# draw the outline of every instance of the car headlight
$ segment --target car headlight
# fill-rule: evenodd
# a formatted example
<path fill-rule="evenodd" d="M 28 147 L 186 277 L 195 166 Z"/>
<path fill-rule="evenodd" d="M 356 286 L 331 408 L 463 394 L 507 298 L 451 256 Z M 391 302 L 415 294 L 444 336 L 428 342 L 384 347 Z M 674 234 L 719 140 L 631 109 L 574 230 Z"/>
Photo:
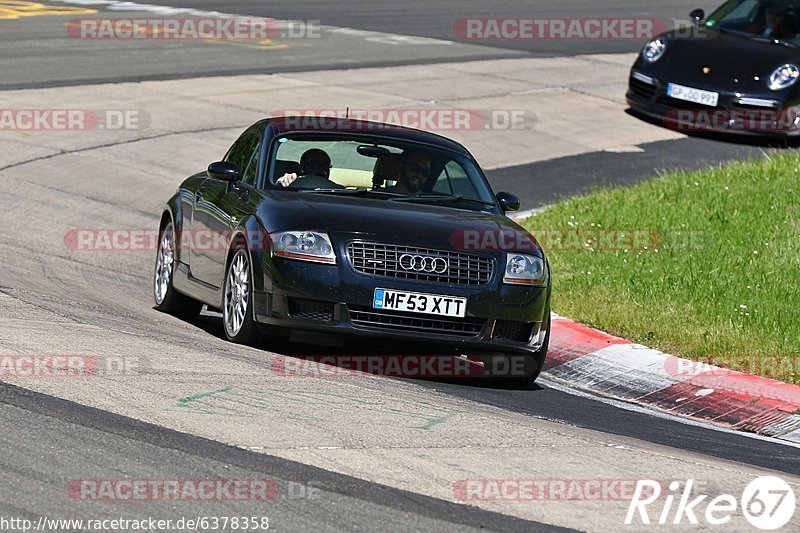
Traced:
<path fill-rule="evenodd" d="M 795 84 L 800 76 L 800 69 L 798 66 L 791 64 L 785 64 L 774 71 L 769 78 L 769 88 L 774 91 L 783 90 Z"/>
<path fill-rule="evenodd" d="M 660 38 L 648 41 L 641 53 L 643 59 L 649 63 L 654 63 L 662 57 L 666 51 L 667 47 L 667 40 Z"/>
<path fill-rule="evenodd" d="M 285 258 L 330 264 L 336 264 L 336 257 L 328 234 L 309 231 L 289 231 L 272 234 L 274 255 Z"/>
<path fill-rule="evenodd" d="M 509 253 L 506 256 L 506 266 L 504 274 L 503 282 L 508 284 L 542 286 L 546 285 L 547 281 L 547 273 L 544 260 L 539 257 L 521 254 Z"/>

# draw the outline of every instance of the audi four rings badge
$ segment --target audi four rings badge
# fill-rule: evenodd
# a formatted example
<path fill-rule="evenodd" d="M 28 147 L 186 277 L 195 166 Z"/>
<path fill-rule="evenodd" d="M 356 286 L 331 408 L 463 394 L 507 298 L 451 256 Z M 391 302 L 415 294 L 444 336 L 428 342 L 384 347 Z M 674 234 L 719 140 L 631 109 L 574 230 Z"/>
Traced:
<path fill-rule="evenodd" d="M 430 273 L 443 274 L 447 271 L 449 267 L 448 262 L 444 259 L 425 256 L 405 254 L 400 257 L 399 264 L 405 270 L 410 271 Z"/>

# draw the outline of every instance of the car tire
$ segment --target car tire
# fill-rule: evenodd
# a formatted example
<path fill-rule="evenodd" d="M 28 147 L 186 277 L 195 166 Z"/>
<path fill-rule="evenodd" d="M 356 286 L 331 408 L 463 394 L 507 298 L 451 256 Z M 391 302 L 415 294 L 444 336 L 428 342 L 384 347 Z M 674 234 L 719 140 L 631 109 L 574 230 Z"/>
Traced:
<path fill-rule="evenodd" d="M 176 316 L 185 320 L 192 320 L 199 315 L 203 307 L 202 303 L 176 291 L 173 285 L 174 275 L 176 267 L 175 256 L 175 233 L 173 223 L 169 221 L 160 228 L 156 262 L 154 270 L 154 291 L 155 309 Z"/>
<path fill-rule="evenodd" d="M 489 375 L 493 386 L 498 388 L 511 389 L 521 389 L 526 390 L 532 388 L 542 371 L 548 350 L 551 330 L 551 324 L 550 313 L 548 309 L 547 332 L 542 347 L 536 352 L 526 356 L 524 375 L 511 377 L 504 376 L 500 377 L 491 376 L 491 371 Z M 489 359 L 508 359 L 516 356 L 502 355 L 494 355 Z M 497 368 L 492 361 L 493 366 L 490 368 Z"/>
<path fill-rule="evenodd" d="M 249 345 L 258 345 L 262 340 L 263 336 L 253 317 L 253 297 L 251 259 L 244 245 L 238 243 L 230 252 L 224 283 L 223 306 L 223 323 L 226 337 L 230 341 L 238 344 Z"/>

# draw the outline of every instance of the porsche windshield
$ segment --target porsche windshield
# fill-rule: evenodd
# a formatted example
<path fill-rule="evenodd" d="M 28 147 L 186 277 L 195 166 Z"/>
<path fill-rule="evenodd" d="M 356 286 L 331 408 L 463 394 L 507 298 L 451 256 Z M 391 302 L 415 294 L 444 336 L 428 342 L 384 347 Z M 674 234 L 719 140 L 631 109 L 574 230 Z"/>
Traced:
<path fill-rule="evenodd" d="M 753 38 L 779 40 L 796 45 L 800 44 L 800 0 L 730 0 L 708 18 L 704 24 L 708 27 Z"/>
<path fill-rule="evenodd" d="M 298 191 L 317 191 L 374 197 L 378 196 L 391 200 L 416 201 L 423 203 L 434 203 L 475 210 L 492 210 L 494 199 L 482 175 L 473 162 L 458 154 L 428 146 L 378 140 L 347 139 L 303 136 L 283 137 L 278 140 L 271 167 L 270 182 L 274 187 Z"/>

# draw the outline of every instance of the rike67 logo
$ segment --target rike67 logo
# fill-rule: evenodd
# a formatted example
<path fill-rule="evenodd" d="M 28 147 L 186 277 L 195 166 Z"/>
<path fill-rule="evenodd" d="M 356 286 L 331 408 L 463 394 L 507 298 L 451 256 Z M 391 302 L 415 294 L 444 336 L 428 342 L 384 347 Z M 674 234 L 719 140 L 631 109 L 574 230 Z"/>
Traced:
<path fill-rule="evenodd" d="M 722 494 L 712 498 L 706 494 L 696 495 L 693 491 L 694 480 L 690 479 L 683 485 L 678 481 L 674 481 L 668 485 L 668 492 L 664 495 L 661 482 L 650 480 L 639 480 L 625 518 L 625 524 L 630 525 L 637 521 L 645 525 L 655 524 L 660 525 L 678 525 L 685 524 L 698 525 L 703 518 L 706 524 L 713 526 L 733 525 L 734 517 L 739 519 L 742 514 L 752 527 L 766 531 L 777 530 L 787 525 L 794 515 L 796 504 L 795 494 L 791 486 L 781 478 L 773 476 L 764 476 L 756 479 L 747 485 L 739 499 L 729 494 Z"/>

